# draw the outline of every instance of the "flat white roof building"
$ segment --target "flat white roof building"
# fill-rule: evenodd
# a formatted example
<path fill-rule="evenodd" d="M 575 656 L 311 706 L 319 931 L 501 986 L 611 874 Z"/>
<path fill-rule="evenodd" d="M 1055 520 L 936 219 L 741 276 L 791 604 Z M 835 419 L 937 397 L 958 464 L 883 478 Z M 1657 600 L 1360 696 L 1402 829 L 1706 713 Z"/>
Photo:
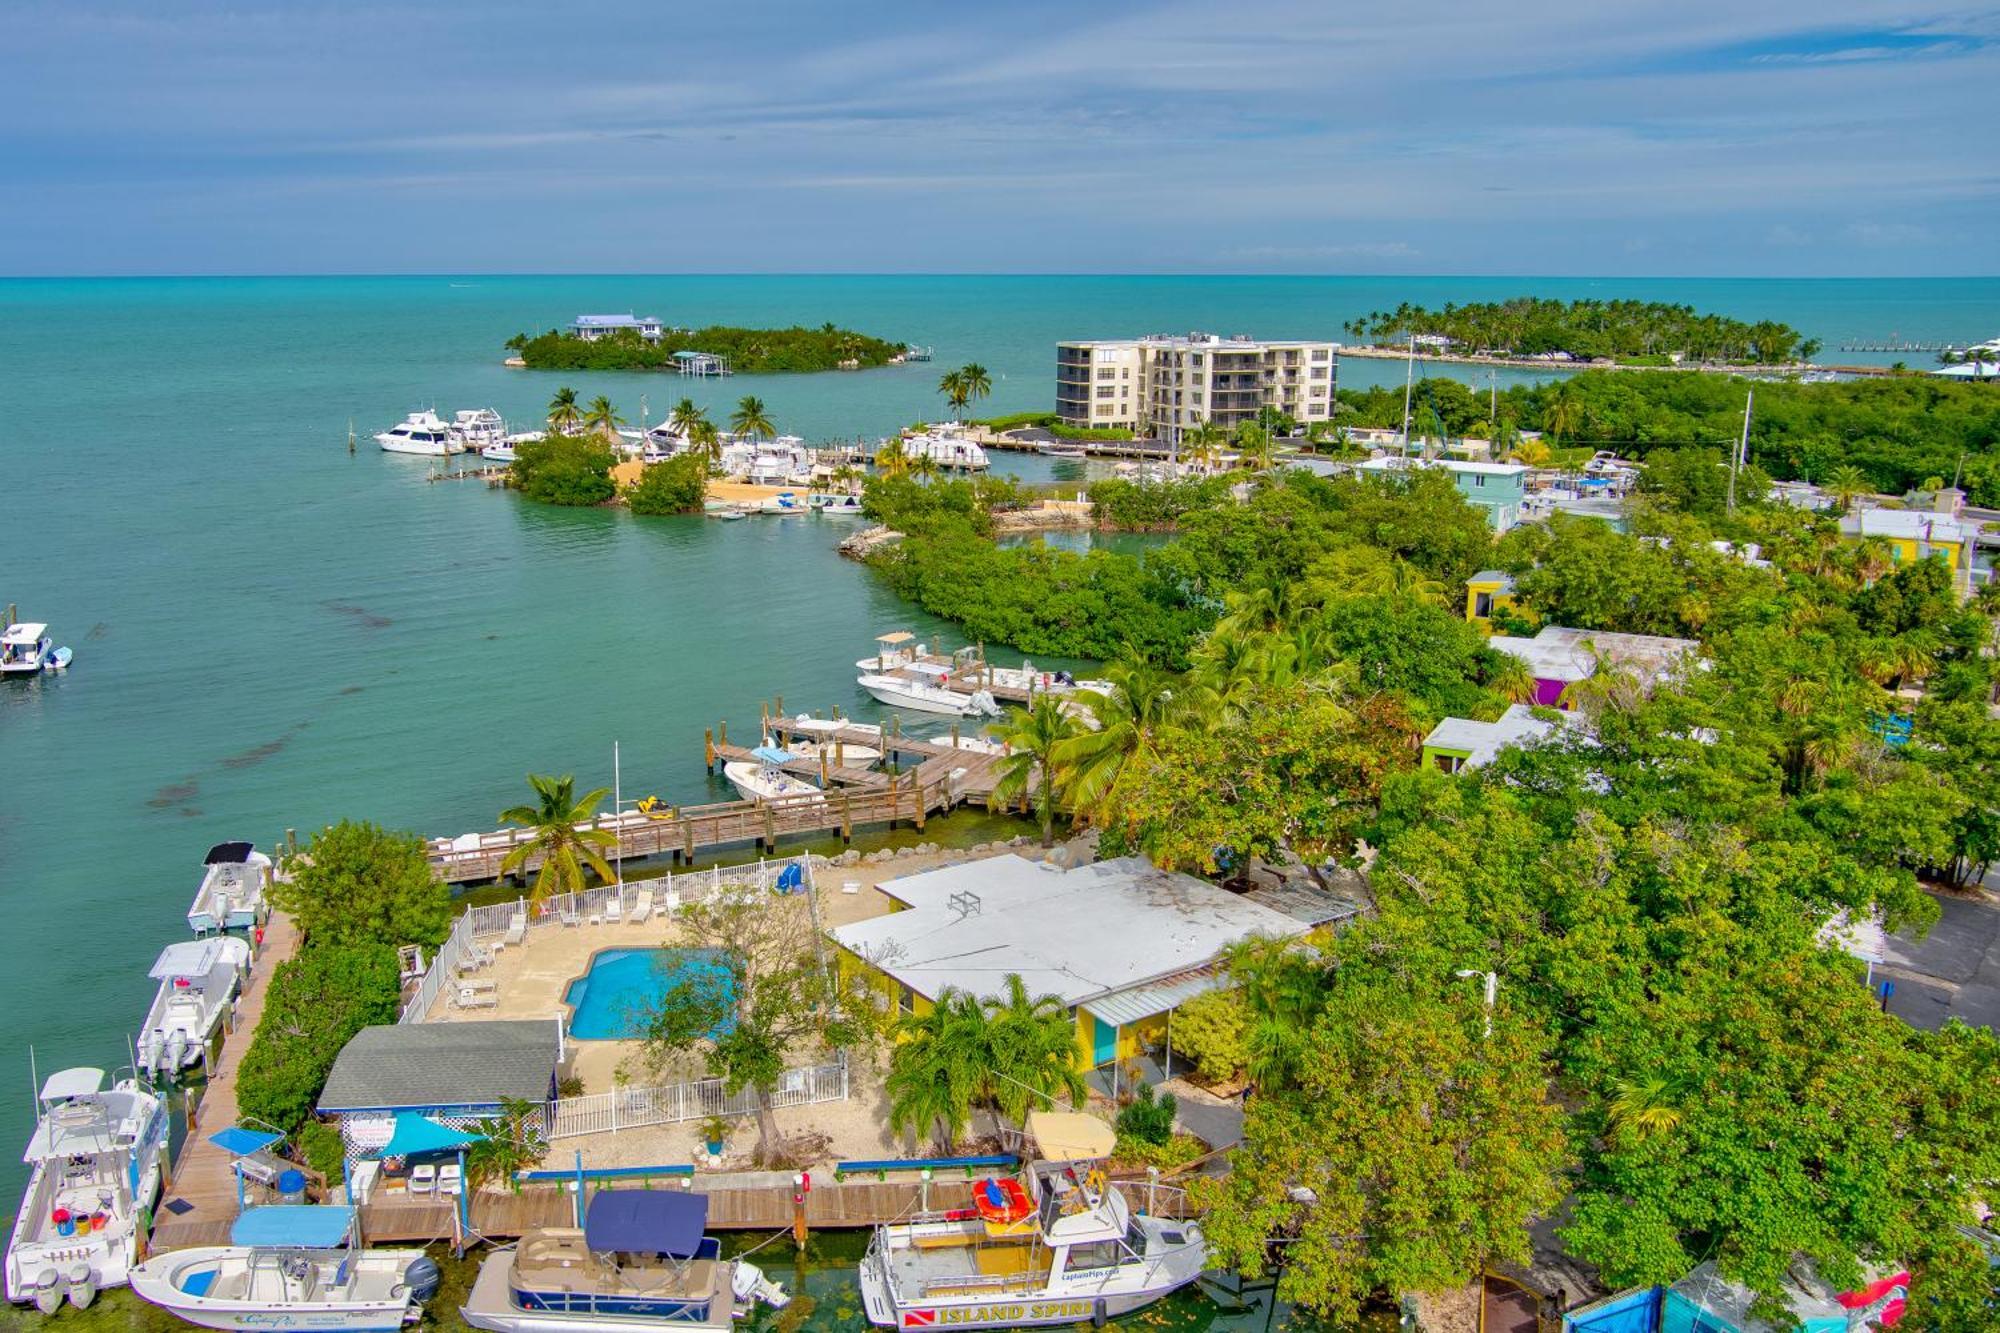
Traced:
<path fill-rule="evenodd" d="M 1952 515 L 1920 510 L 1896 510 L 1868 508 L 1843 516 L 1840 522 L 1842 533 L 1851 536 L 1879 537 L 1925 544 L 1962 544 L 1967 536 L 1963 524 Z"/>
<path fill-rule="evenodd" d="M 1127 340 L 1079 340 L 1057 344 L 1057 414 L 1068 425 L 1097 428 L 1123 428 L 1175 443 L 1204 422 L 1230 431 L 1270 407 L 1304 424 L 1331 419 L 1337 376 L 1337 345 L 1326 341 L 1253 339 L 1244 334 L 1228 338 L 1196 332 L 1183 335 L 1158 334 Z"/>
<path fill-rule="evenodd" d="M 1566 715 L 1554 721 L 1535 716 L 1534 709 L 1527 705 L 1515 704 L 1509 706 L 1499 719 L 1490 723 L 1455 717 L 1444 718 L 1424 739 L 1423 750 L 1426 764 L 1446 772 L 1479 768 L 1489 763 L 1507 746 L 1532 746 L 1572 720 Z"/>

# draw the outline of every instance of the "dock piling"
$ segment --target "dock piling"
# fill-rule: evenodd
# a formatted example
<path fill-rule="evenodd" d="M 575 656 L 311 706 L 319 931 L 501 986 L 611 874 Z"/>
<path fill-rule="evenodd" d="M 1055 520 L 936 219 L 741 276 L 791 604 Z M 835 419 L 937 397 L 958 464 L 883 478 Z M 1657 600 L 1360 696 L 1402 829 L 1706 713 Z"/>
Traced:
<path fill-rule="evenodd" d="M 716 763 L 714 728 L 705 728 L 704 735 L 705 768 L 712 773 Z"/>

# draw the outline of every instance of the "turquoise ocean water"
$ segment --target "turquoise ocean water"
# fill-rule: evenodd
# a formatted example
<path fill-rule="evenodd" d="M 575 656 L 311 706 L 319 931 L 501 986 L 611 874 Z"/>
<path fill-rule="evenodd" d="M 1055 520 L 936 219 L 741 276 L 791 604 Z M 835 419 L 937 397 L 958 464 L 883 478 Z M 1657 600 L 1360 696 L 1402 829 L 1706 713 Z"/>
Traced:
<path fill-rule="evenodd" d="M 1835 346 L 1846 336 L 1973 340 L 2000 334 L 2000 280 L 1754 281 L 811 277 L 441 278 L 0 281 L 0 600 L 77 650 L 69 676 L 0 690 L 0 951 L 12 1016 L 0 1053 L 0 1212 L 22 1183 L 13 1149 L 29 1131 L 29 1047 L 45 1071 L 71 1063 L 118 1065 L 153 988 L 144 973 L 160 946 L 180 936 L 206 846 L 354 816 L 435 835 L 491 826 L 495 811 L 522 798 L 525 771 L 567 771 L 609 785 L 613 740 L 622 744 L 625 794 L 696 800 L 713 793 L 699 761 L 702 727 L 726 716 L 746 732 L 763 700 L 873 712 L 853 684 L 853 663 L 886 628 L 940 629 L 833 554 L 839 520 L 704 521 L 541 509 L 476 483 L 428 484 L 429 461 L 382 455 L 367 437 L 414 408 L 492 406 L 525 427 L 560 383 L 611 396 L 635 423 L 645 394 L 653 420 L 685 392 L 723 416 L 737 395 L 761 394 L 781 428 L 813 439 L 871 437 L 940 409 L 934 385 L 942 367 L 978 359 L 994 374 L 991 413 L 1049 407 L 1055 339 L 1183 329 L 1338 337 L 1341 321 L 1381 305 L 1537 294 L 1673 299 L 1732 314 L 1783 318 Z M 502 340 L 592 311 L 629 311 L 686 323 L 841 324 L 936 346 L 938 363 L 854 374 L 687 382 L 664 376 L 535 374 L 502 368 Z M 1344 384 L 1400 379 L 1400 366 L 1347 362 Z M 1040 478 L 1059 465 L 1028 456 L 1000 464 Z"/>

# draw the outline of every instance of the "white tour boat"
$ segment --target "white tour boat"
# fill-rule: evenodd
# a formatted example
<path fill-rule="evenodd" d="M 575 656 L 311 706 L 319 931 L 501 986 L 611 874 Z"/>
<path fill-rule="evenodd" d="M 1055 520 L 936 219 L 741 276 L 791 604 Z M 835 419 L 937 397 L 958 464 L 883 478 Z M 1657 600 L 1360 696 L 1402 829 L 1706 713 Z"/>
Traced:
<path fill-rule="evenodd" d="M 505 444 L 508 436 L 504 421 L 497 412 L 489 408 L 458 410 L 448 430 L 452 441 L 460 446 L 460 451 L 482 453 L 488 447 Z"/>
<path fill-rule="evenodd" d="M 39 1092 L 37 1125 L 23 1159 L 33 1168 L 5 1255 L 5 1292 L 10 1303 L 32 1303 L 45 1314 L 53 1313 L 66 1298 L 79 1309 L 88 1305 L 99 1290 L 124 1285 L 138 1249 L 138 1215 L 157 1201 L 170 1121 L 162 1101 L 131 1078 L 106 1091 L 104 1070 L 77 1067 L 52 1074 Z"/>
<path fill-rule="evenodd" d="M 57 647 L 48 636 L 46 623 L 17 622 L 0 629 L 0 678 L 24 678 L 39 674 L 45 670 L 64 671 L 73 659 L 69 647 Z"/>
<path fill-rule="evenodd" d="M 354 1249 L 355 1209 L 339 1205 L 277 1205 L 256 1206 L 243 1212 L 232 1225 L 229 1245 L 179 1249 L 151 1257 L 130 1272 L 134 1294 L 192 1324 L 217 1330 L 366 1330 L 386 1333 L 421 1320 L 423 1303 L 435 1293 L 440 1281 L 439 1268 L 422 1250 Z"/>
<path fill-rule="evenodd" d="M 197 935 L 232 929 L 250 930 L 264 923 L 268 914 L 266 895 L 272 872 L 272 861 L 267 855 L 257 852 L 250 842 L 227 842 L 213 846 L 205 856 L 202 881 L 187 915 L 189 926 Z"/>
<path fill-rule="evenodd" d="M 707 1220 L 708 1195 L 664 1190 L 604 1190 L 591 1197 L 582 1228 L 542 1228 L 528 1231 L 515 1246 L 493 1252 L 485 1259 L 460 1314 L 467 1324 L 496 1333 L 625 1333 L 648 1328 L 726 1329 L 750 1314 L 759 1300 L 777 1309 L 789 1303 L 789 1295 L 748 1261 L 721 1259 L 719 1241 L 702 1234 Z"/>
<path fill-rule="evenodd" d="M 812 783 L 785 773 L 779 766 L 796 758 L 790 752 L 769 746 L 759 746 L 752 750 L 754 761 L 732 761 L 725 763 L 723 771 L 726 779 L 744 800 L 776 800 L 795 797 L 823 797 L 821 789 Z"/>
<path fill-rule="evenodd" d="M 205 1063 L 210 1041 L 228 1013 L 241 982 L 248 973 L 252 956 L 249 942 L 239 936 L 213 935 L 167 945 L 148 974 L 161 985 L 136 1040 L 136 1058 L 140 1071 L 150 1076 L 171 1078 L 190 1065 Z"/>
<path fill-rule="evenodd" d="M 463 452 L 465 447 L 453 438 L 451 425 L 439 418 L 433 410 L 425 409 L 410 414 L 404 421 L 373 436 L 385 452 L 440 457 Z"/>
<path fill-rule="evenodd" d="M 858 1271 L 867 1317 L 874 1325 L 907 1329 L 945 1327 L 979 1329 L 1103 1323 L 1143 1307 L 1196 1280 L 1206 1263 L 1207 1246 L 1197 1223 L 1153 1217 L 1135 1210 L 1119 1187 L 1108 1182 L 1100 1161 L 1113 1150 L 1110 1127 L 1083 1115 L 1038 1112 L 1030 1115 L 1030 1131 L 1044 1154 L 1024 1174 L 1026 1180 L 988 1178 L 975 1187 L 973 1209 L 928 1214 L 878 1227 Z"/>
<path fill-rule="evenodd" d="M 990 459 L 983 446 L 968 436 L 961 423 L 939 423 L 924 430 L 906 435 L 900 440 L 904 458 L 911 461 L 926 457 L 940 468 L 962 470 L 986 470 L 990 465 Z"/>

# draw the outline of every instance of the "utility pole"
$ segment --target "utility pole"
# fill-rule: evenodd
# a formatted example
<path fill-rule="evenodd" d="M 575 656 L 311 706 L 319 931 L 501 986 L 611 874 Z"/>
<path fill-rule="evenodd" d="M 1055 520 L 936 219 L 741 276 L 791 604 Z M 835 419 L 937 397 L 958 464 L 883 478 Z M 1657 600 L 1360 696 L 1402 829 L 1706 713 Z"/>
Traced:
<path fill-rule="evenodd" d="M 1747 392 L 1741 436 L 1732 457 L 1729 479 L 1727 502 L 1727 512 L 1733 516 L 1736 508 L 1736 496 L 1738 475 L 1741 467 L 1747 456 L 1747 446 L 1754 401 L 1754 389 Z"/>
<path fill-rule="evenodd" d="M 1414 358 L 1414 333 L 1410 333 L 1409 338 L 1408 352 L 1406 360 L 1406 389 L 1400 454 L 1406 457 L 1408 453 L 1413 382 Z"/>
<path fill-rule="evenodd" d="M 622 780 L 619 741 L 614 741 L 614 877 L 620 889 L 620 903 L 622 915 Z"/>

